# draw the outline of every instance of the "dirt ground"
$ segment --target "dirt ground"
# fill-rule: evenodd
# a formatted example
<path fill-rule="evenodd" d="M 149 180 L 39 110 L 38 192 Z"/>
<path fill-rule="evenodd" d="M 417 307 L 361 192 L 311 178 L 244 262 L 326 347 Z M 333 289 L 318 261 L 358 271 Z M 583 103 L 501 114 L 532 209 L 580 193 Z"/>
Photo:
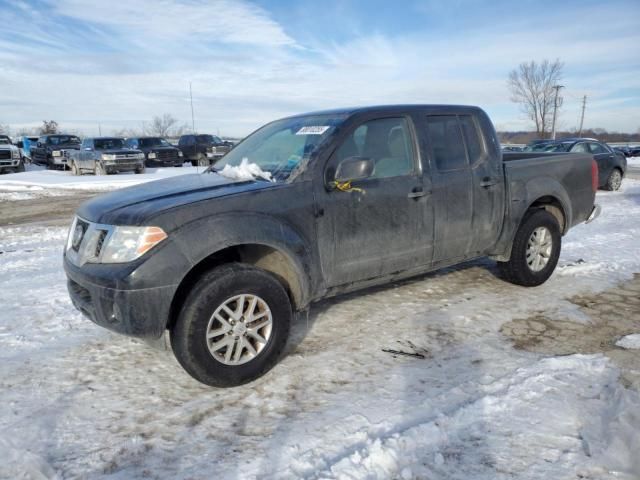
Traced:
<path fill-rule="evenodd" d="M 640 332 L 640 274 L 636 274 L 631 281 L 599 294 L 577 296 L 570 299 L 588 319 L 588 323 L 579 323 L 565 319 L 545 316 L 544 312 L 528 318 L 518 319 L 505 323 L 501 328 L 501 332 L 511 339 L 515 348 L 550 355 L 568 355 L 578 353 L 587 354 L 602 353 L 612 359 L 622 371 L 622 380 L 629 386 L 640 389 L 640 350 L 626 349 L 616 346 L 616 342 L 623 336 Z"/>
<path fill-rule="evenodd" d="M 99 192 L 88 192 L 84 191 L 68 195 L 45 196 L 17 201 L 0 201 L 0 226 L 17 225 L 38 222 L 44 222 L 54 224 L 63 224 L 69 222 L 73 214 L 79 205 L 86 200 L 99 194 Z"/>

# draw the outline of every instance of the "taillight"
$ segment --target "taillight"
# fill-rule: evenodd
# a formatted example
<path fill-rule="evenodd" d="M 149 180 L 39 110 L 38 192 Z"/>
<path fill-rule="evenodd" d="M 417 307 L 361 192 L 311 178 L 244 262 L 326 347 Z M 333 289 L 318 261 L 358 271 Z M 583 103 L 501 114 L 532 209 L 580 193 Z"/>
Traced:
<path fill-rule="evenodd" d="M 592 182 L 592 188 L 594 193 L 597 192 L 599 182 L 598 171 L 598 166 L 595 160 L 592 160 L 591 174 Z"/>

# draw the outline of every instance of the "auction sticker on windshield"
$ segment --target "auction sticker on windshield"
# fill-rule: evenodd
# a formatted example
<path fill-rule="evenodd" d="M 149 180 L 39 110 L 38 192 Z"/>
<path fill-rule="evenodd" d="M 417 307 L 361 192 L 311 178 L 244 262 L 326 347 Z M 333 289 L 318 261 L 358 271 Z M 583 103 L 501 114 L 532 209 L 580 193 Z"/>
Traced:
<path fill-rule="evenodd" d="M 331 126 L 306 126 L 301 128 L 301 129 L 297 131 L 296 135 L 321 135 L 325 133 L 330 127 Z"/>

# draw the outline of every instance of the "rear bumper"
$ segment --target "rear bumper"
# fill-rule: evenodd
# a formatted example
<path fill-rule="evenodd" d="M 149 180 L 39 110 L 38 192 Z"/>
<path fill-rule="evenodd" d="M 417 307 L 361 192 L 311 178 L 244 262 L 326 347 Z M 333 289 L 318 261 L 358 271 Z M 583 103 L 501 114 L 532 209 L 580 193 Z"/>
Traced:
<path fill-rule="evenodd" d="M 601 208 L 599 205 L 595 204 L 593 207 L 591 212 L 585 221 L 585 223 L 589 223 L 593 221 L 599 216 L 601 212 Z"/>

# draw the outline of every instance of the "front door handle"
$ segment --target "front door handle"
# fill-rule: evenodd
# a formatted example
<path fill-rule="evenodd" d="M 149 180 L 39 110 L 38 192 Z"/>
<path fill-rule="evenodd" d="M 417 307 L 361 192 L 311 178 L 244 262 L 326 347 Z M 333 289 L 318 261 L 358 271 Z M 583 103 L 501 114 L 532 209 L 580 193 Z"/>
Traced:
<path fill-rule="evenodd" d="M 427 195 L 427 192 L 424 191 L 422 187 L 416 187 L 408 194 L 408 198 L 411 198 L 416 199 Z"/>
<path fill-rule="evenodd" d="M 490 177 L 486 177 L 481 181 L 480 186 L 484 188 L 489 188 L 498 184 L 498 181 L 494 179 L 488 178 Z"/>

